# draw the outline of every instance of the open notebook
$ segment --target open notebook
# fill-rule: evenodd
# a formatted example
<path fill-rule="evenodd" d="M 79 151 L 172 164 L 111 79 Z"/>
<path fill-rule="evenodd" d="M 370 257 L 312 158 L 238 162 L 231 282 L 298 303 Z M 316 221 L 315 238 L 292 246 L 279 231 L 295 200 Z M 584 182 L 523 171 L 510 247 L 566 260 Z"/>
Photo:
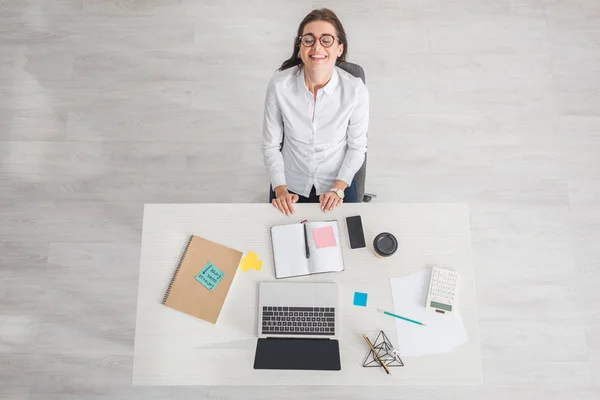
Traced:
<path fill-rule="evenodd" d="M 334 272 L 340 272 L 344 270 L 342 252 L 340 243 L 338 221 L 306 222 L 307 235 L 310 257 L 306 258 L 304 227 L 302 223 L 277 226 L 271 227 L 271 235 L 274 255 L 275 275 L 278 279 L 319 273 Z"/>

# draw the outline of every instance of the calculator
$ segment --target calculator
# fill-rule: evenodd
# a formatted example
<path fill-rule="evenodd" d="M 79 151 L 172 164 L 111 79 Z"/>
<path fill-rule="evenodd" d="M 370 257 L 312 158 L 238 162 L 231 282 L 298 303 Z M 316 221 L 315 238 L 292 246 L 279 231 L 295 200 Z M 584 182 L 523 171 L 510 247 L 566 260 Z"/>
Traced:
<path fill-rule="evenodd" d="M 457 306 L 457 298 L 458 292 L 457 288 L 458 274 L 457 272 L 436 267 L 433 267 L 429 287 L 426 305 L 426 309 L 441 314 L 451 315 L 455 313 Z"/>

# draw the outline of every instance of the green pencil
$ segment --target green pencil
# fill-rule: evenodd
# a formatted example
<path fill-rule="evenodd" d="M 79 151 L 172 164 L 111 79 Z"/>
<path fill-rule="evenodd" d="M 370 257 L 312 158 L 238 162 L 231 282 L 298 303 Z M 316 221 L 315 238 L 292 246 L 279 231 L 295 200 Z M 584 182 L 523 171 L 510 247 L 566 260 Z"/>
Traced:
<path fill-rule="evenodd" d="M 381 309 L 377 309 L 378 311 L 390 316 L 397 318 L 413 323 L 424 326 L 426 326 L 426 325 L 420 322 L 403 317 L 389 312 L 385 311 Z"/>

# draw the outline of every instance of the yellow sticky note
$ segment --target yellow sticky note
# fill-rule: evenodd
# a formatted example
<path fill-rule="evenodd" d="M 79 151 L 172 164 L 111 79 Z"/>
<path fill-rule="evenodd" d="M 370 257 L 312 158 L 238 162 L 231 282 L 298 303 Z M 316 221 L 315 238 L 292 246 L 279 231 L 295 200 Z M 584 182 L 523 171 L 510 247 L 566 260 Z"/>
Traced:
<path fill-rule="evenodd" d="M 258 259 L 258 255 L 252 251 L 249 251 L 249 252 L 242 260 L 240 267 L 244 272 L 248 272 L 250 269 L 254 269 L 260 271 L 262 268 L 262 261 Z"/>

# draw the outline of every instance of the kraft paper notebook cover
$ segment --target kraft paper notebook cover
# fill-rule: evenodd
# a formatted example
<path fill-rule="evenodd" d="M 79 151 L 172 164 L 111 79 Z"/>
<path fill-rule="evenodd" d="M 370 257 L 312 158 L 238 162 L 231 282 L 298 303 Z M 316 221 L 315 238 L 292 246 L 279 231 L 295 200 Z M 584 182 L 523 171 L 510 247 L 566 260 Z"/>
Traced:
<path fill-rule="evenodd" d="M 214 324 L 216 323 L 243 254 L 244 253 L 197 236 L 191 236 L 189 240 L 163 299 L 163 304 L 169 307 Z M 209 262 L 224 274 L 211 291 L 195 278 L 203 271 Z"/>

